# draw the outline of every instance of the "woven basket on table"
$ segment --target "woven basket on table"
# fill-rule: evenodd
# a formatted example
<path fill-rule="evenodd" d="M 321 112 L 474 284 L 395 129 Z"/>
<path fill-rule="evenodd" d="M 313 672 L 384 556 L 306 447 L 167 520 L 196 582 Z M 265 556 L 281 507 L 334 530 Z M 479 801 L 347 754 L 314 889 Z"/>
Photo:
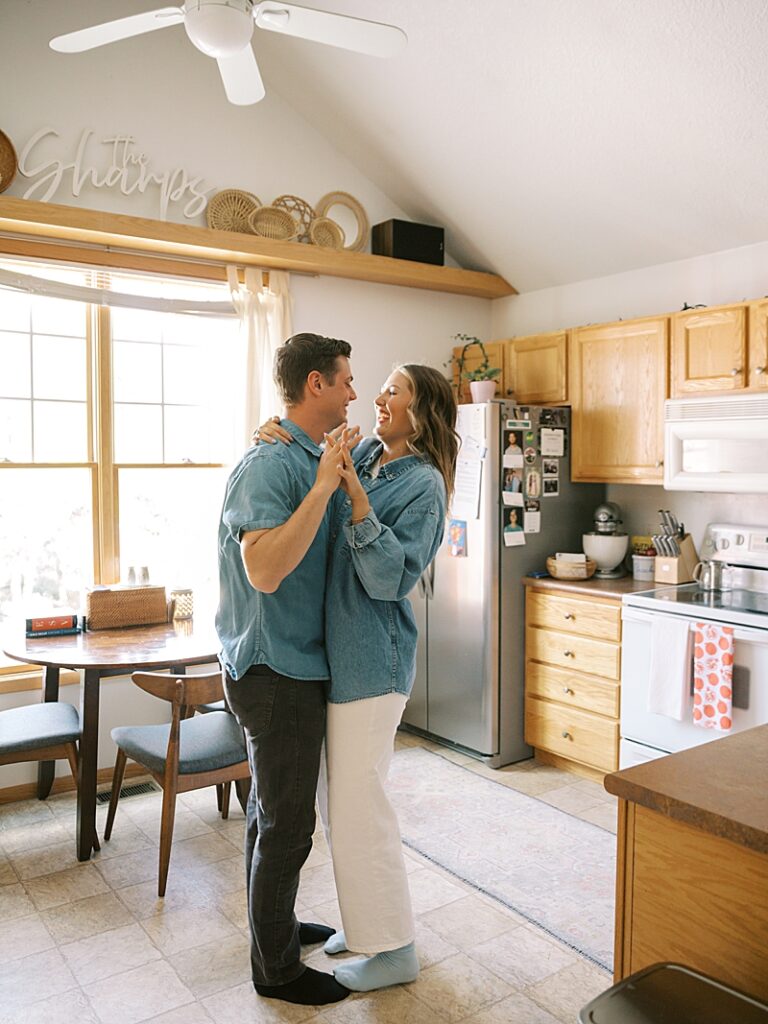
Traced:
<path fill-rule="evenodd" d="M 308 241 L 310 226 L 316 215 L 310 204 L 300 197 L 286 193 L 276 198 L 271 205 L 286 210 L 292 215 L 299 225 L 298 241 Z"/>
<path fill-rule="evenodd" d="M 300 228 L 295 218 L 285 209 L 271 205 L 261 207 L 251 213 L 248 219 L 249 228 L 252 233 L 262 237 L 274 240 L 286 241 L 295 240 L 299 234 Z"/>
<path fill-rule="evenodd" d="M 155 624 L 168 621 L 168 610 L 165 588 L 160 586 L 145 586 L 141 587 L 117 587 L 108 589 L 88 591 L 86 595 L 86 618 L 88 630 L 99 630 L 126 626 Z"/>
<path fill-rule="evenodd" d="M 312 244 L 330 249 L 339 250 L 344 248 L 345 237 L 343 229 L 334 221 L 324 216 L 313 220 L 309 229 L 309 239 Z"/>
<path fill-rule="evenodd" d="M 245 233 L 250 231 L 248 221 L 249 215 L 261 206 L 260 199 L 249 192 L 235 189 L 228 189 L 220 192 L 213 196 L 208 204 L 206 213 L 208 228 Z"/>
<path fill-rule="evenodd" d="M 16 152 L 10 139 L 0 130 L 0 192 L 2 192 L 10 186 L 16 174 L 18 165 Z"/>

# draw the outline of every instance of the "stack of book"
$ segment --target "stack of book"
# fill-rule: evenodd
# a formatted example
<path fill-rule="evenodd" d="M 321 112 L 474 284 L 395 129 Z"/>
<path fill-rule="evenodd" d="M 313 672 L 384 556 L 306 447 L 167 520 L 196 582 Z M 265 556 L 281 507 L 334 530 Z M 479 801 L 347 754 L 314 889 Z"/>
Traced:
<path fill-rule="evenodd" d="M 79 634 L 82 630 L 79 618 L 76 614 L 64 614 L 26 618 L 26 637 L 31 638 Z"/>

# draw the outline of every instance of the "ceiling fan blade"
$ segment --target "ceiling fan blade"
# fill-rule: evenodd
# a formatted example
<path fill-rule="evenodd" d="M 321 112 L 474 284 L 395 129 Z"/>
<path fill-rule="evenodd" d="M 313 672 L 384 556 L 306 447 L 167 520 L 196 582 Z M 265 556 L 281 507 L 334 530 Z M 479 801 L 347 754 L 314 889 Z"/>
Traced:
<path fill-rule="evenodd" d="M 123 18 L 69 33 L 53 38 L 49 44 L 54 51 L 65 53 L 73 53 L 82 52 L 106 44 L 180 23 L 184 20 L 184 10 L 179 7 L 167 7 Z"/>
<path fill-rule="evenodd" d="M 254 16 L 257 27 L 378 57 L 391 57 L 402 51 L 407 42 L 407 37 L 403 31 L 394 26 L 311 9 L 290 4 L 264 0 L 254 6 Z"/>
<path fill-rule="evenodd" d="M 247 105 L 259 102 L 265 96 L 265 90 L 253 50 L 249 43 L 241 52 L 229 57 L 217 58 L 217 62 L 228 100 L 235 105 Z"/>

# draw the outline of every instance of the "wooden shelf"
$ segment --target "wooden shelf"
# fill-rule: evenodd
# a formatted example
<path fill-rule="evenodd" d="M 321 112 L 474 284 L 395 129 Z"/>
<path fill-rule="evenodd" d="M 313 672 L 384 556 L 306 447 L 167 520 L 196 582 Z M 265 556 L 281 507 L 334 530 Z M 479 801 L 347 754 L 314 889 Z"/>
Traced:
<path fill-rule="evenodd" d="M 155 259 L 179 259 L 217 265 L 233 264 L 329 276 L 493 299 L 516 294 L 516 290 L 502 278 L 496 275 L 348 251 L 334 251 L 307 244 L 271 241 L 256 236 L 23 199 L 0 197 L 0 251 L 23 255 L 24 243 L 33 240 L 70 244 L 69 259 L 75 246 L 80 253 L 91 250 L 102 254 L 98 262 L 104 263 L 103 253 L 117 250 Z M 113 264 L 127 266 L 130 261 L 114 259 Z"/>

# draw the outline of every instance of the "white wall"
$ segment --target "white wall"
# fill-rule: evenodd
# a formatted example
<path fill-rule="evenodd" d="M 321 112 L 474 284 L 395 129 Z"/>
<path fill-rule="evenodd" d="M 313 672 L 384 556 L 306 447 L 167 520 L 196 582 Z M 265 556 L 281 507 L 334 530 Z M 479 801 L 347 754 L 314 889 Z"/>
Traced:
<path fill-rule="evenodd" d="M 684 303 L 714 305 L 761 297 L 768 292 L 768 241 L 755 245 L 555 288 L 533 292 L 493 302 L 491 337 L 500 338 L 677 311 Z M 708 522 L 734 522 L 758 525 L 768 524 L 768 495 L 715 495 L 692 492 L 666 492 L 663 488 L 637 485 L 614 486 L 608 488 L 608 499 L 618 502 L 623 509 L 626 527 L 630 533 L 648 533 L 658 521 L 658 508 L 669 508 L 687 525 L 698 547 Z"/>

